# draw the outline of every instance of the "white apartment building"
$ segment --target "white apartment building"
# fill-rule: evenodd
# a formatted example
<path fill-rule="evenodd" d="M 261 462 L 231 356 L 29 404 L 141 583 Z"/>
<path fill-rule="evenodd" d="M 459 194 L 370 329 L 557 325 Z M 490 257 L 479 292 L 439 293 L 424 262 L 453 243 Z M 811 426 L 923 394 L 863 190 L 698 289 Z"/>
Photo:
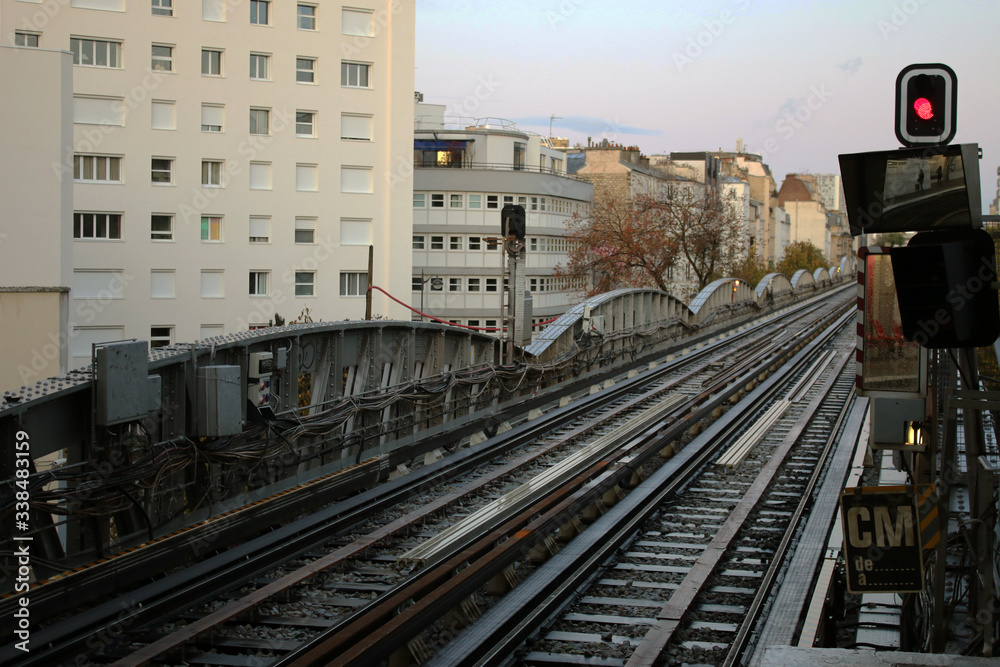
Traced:
<path fill-rule="evenodd" d="M 549 146 L 543 137 L 518 130 L 512 123 L 496 119 L 453 119 L 444 117 L 445 106 L 417 103 L 413 145 L 413 212 L 411 304 L 430 315 L 466 326 L 496 328 L 500 321 L 500 301 L 503 285 L 501 248 L 487 239 L 501 236 L 501 210 L 505 204 L 522 204 L 526 213 L 525 287 L 532 294 L 532 319 L 536 323 L 555 318 L 584 297 L 583 285 L 571 285 L 552 276 L 556 265 L 567 263 L 566 225 L 575 215 L 587 217 L 593 197 L 593 185 L 566 173 L 563 153 Z"/>
<path fill-rule="evenodd" d="M 412 149 L 414 2 L 358 0 L 347 6 L 325 0 L 47 0 L 0 0 L 0 39 L 4 45 L 72 52 L 72 136 L 46 177 L 33 184 L 30 196 L 41 202 L 55 195 L 62 179 L 72 179 L 72 243 L 73 271 L 69 304 L 71 366 L 89 364 L 91 343 L 124 338 L 149 339 L 153 346 L 194 340 L 297 318 L 307 310 L 314 320 L 360 319 L 364 317 L 369 247 L 374 246 L 372 282 L 390 292 L 404 293 L 411 270 L 408 237 L 412 175 L 406 167 Z M 376 295 L 372 312 L 396 319 L 407 317 L 407 311 Z M 0 286 L 21 269 L 17 264 L 0 266 Z M 11 145 L 5 135 L 23 130 L 4 125 L 0 145 Z M 39 79 L 33 86 L 47 90 L 59 82 Z M 34 261 L 27 252 L 17 260 L 27 266 Z M 28 222 L 4 219 L 3 226 Z"/>

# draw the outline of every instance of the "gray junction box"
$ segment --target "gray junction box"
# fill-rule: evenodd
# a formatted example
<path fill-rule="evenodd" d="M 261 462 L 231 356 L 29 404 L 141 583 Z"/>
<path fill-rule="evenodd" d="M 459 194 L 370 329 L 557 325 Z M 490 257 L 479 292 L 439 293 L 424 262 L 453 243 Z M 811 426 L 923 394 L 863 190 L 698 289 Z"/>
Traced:
<path fill-rule="evenodd" d="M 206 366 L 198 369 L 197 384 L 197 437 L 217 437 L 237 434 L 241 432 L 243 423 L 242 414 L 243 401 L 240 366 L 226 366 Z"/>

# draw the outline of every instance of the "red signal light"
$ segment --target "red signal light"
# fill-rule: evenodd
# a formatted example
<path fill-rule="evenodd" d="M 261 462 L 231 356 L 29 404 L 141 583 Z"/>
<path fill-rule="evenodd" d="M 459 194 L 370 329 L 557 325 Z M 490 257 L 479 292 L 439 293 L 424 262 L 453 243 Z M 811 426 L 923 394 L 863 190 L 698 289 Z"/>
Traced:
<path fill-rule="evenodd" d="M 921 97 L 914 102 L 914 109 L 919 117 L 924 120 L 928 120 L 934 117 L 933 107 L 931 103 L 928 99 Z"/>

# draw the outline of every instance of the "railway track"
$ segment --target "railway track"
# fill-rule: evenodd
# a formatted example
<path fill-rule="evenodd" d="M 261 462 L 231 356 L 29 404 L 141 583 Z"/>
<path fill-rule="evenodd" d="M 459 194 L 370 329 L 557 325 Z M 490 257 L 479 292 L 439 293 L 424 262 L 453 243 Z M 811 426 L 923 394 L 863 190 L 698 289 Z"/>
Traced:
<path fill-rule="evenodd" d="M 183 661 L 189 664 L 263 664 L 300 659 L 313 637 L 345 630 L 367 615 L 366 628 L 396 616 L 400 605 L 412 605 L 453 576 L 453 571 L 496 551 L 495 542 L 526 531 L 533 537 L 504 552 L 514 558 L 488 577 L 494 589 L 509 587 L 520 575 L 511 566 L 523 560 L 541 560 L 555 548 L 555 535 L 580 532 L 587 517 L 600 512 L 638 480 L 639 464 L 629 468 L 629 458 L 647 460 L 664 450 L 663 431 L 676 443 L 699 419 L 708 417 L 764 371 L 748 364 L 764 350 L 761 335 L 772 342 L 775 359 L 786 357 L 800 344 L 791 335 L 744 332 L 647 372 L 615 391 L 611 399 L 580 400 L 518 427 L 498 440 L 507 443 L 486 453 L 464 450 L 450 462 L 439 461 L 396 481 L 395 487 L 361 494 L 352 504 L 331 506 L 308 538 L 282 536 L 261 551 L 251 542 L 218 555 L 217 568 L 202 562 L 203 577 L 188 577 L 194 584 L 163 580 L 156 587 L 173 591 L 169 605 L 153 594 L 123 615 L 118 601 L 117 627 L 131 630 L 127 647 L 110 641 L 88 655 L 88 659 L 119 664 Z M 480 532 L 421 556 L 406 556 L 445 532 L 444 527 L 480 510 L 529 480 L 536 479 L 581 448 L 580 441 L 600 439 L 603 433 L 609 441 L 627 439 L 624 452 L 599 451 L 539 493 L 525 499 L 519 507 L 482 523 Z M 471 623 L 482 612 L 473 592 L 461 594 L 446 611 L 455 627 Z M 77 638 L 53 642 L 63 657 L 81 648 L 80 628 L 95 629 L 77 618 Z M 660 405 L 661 413 L 640 428 L 637 415 L 650 404 Z M 170 624 L 154 627 L 150 619 L 175 614 Z M 420 641 L 409 640 L 401 646 L 420 654 Z M 530 520 L 537 516 L 549 516 L 545 529 Z M 243 568 L 233 568 L 232 561 L 243 561 Z M 704 387 L 705 376 L 711 376 L 712 384 Z M 433 501 L 416 500 L 426 494 Z M 373 611 L 379 601 L 384 611 Z"/>

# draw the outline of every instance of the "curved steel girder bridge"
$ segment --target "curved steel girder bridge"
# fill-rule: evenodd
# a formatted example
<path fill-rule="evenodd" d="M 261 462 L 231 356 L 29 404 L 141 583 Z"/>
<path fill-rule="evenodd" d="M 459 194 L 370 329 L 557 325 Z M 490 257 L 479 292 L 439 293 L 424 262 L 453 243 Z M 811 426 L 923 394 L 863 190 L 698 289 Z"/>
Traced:
<path fill-rule="evenodd" d="M 845 264 L 792 277 L 769 273 L 756 288 L 731 278 L 710 283 L 688 306 L 668 293 L 641 289 L 620 290 L 588 299 L 564 314 L 521 351 L 519 362 L 500 365 L 498 340 L 466 329 L 418 322 L 380 321 L 300 324 L 234 334 L 154 350 L 139 357 L 115 357 L 119 348 L 109 345 L 102 363 L 7 393 L 0 405 L 0 480 L 0 511 L 6 528 L 13 525 L 16 503 L 14 443 L 26 437 L 30 445 L 29 494 L 33 578 L 39 583 L 96 560 L 160 539 L 208 519 L 353 466 L 355 489 L 374 485 L 414 459 L 494 433 L 504 420 L 592 384 L 609 371 L 664 354 L 821 291 L 852 275 Z M 14 590 L 14 568 L 1 570 L 0 599 Z M 261 354 L 272 356 L 270 378 L 252 377 Z M 267 408 L 254 407 L 264 378 L 269 380 Z M 0 549 L 14 553 L 13 531 L 4 529 Z M 111 405 L 131 406 L 112 416 Z"/>

